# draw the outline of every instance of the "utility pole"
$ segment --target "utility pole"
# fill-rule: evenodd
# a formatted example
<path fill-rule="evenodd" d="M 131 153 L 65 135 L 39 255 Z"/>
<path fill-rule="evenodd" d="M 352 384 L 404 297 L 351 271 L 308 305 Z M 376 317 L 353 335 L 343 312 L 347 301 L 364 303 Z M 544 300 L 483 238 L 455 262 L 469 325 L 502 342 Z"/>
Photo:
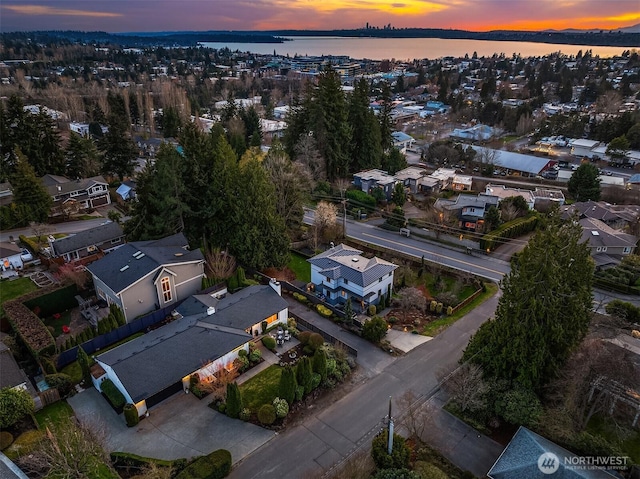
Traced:
<path fill-rule="evenodd" d="M 389 403 L 388 424 L 388 449 L 387 451 L 390 456 L 392 454 L 393 442 L 393 437 L 394 425 L 392 417 L 392 398 L 390 395 L 389 399 Z"/>

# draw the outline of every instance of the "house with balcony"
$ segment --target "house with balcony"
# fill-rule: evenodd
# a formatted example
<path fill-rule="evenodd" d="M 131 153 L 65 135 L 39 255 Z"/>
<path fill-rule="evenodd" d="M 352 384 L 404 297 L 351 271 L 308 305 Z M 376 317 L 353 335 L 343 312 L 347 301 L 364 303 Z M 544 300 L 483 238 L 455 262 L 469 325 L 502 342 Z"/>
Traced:
<path fill-rule="evenodd" d="M 406 168 L 396 172 L 394 176 L 399 182 L 402 182 L 403 186 L 407 189 L 412 193 L 418 193 L 420 190 L 420 183 L 421 179 L 427 176 L 427 170 L 423 168 L 414 166 L 410 166 Z"/>
<path fill-rule="evenodd" d="M 354 174 L 353 184 L 364 192 L 370 194 L 374 189 L 379 188 L 383 191 L 387 200 L 391 199 L 394 187 L 398 181 L 395 177 L 390 175 L 385 171 L 378 169 L 370 169 Z"/>
<path fill-rule="evenodd" d="M 362 251 L 350 247 L 343 244 L 340 244 L 309 259 L 311 266 L 311 282 L 315 291 L 325 296 L 327 302 L 334 305 L 346 303 L 347 299 L 351 299 L 353 305 L 360 305 L 363 310 L 369 305 L 374 305 L 378 304 L 382 295 L 388 297 L 392 294 L 394 271 L 399 266 L 376 257 L 368 258 L 362 256 Z"/>
<path fill-rule="evenodd" d="M 169 306 L 187 298 L 199 291 L 204 275 L 204 257 L 199 248 L 190 252 L 187 240 L 181 232 L 171 236 L 156 240 L 126 243 L 106 256 L 90 264 L 86 268 L 92 277 L 97 296 L 110 303 L 114 303 L 123 311 L 127 322 L 152 311 Z"/>
<path fill-rule="evenodd" d="M 502 185 L 488 184 L 485 189 L 485 194 L 488 195 L 497 196 L 501 201 L 507 198 L 519 196 L 523 198 L 530 210 L 534 209 L 535 201 L 534 193 L 530 190 L 517 188 L 513 188 Z"/>
<path fill-rule="evenodd" d="M 281 285 L 276 281 L 272 281 L 267 285 L 256 285 L 245 288 L 233 294 L 227 294 L 226 289 L 209 294 L 195 294 L 180 304 L 173 313 L 174 321 L 133 340 L 97 356 L 96 365 L 92 371 L 94 385 L 99 391 L 102 382 L 108 377 L 125 397 L 126 401 L 136 406 L 139 416 L 146 414 L 149 408 L 177 393 L 188 391 L 191 376 L 196 375 L 201 383 L 214 382 L 222 369 L 232 370 L 241 350 L 249 352 L 249 342 L 262 331 L 262 323 L 266 321 L 269 326 L 280 324 L 286 325 L 288 317 L 288 304 L 281 296 Z"/>
<path fill-rule="evenodd" d="M 77 261 L 91 261 L 91 256 L 95 260 L 107 253 L 121 246 L 125 243 L 125 236 L 121 226 L 117 223 L 109 221 L 104 224 L 60 238 L 49 236 L 48 240 L 51 257 L 56 258 L 60 258 L 66 263 Z"/>
<path fill-rule="evenodd" d="M 111 203 L 107 182 L 102 176 L 98 176 L 82 179 L 72 180 L 62 176 L 48 174 L 41 178 L 42 183 L 49 194 L 53 198 L 52 215 L 69 214 L 75 214 L 81 210 L 94 208 L 107 205 Z"/>
<path fill-rule="evenodd" d="M 474 196 L 465 194 L 457 196 L 455 199 L 438 198 L 434 204 L 434 208 L 441 210 L 445 210 L 456 216 L 458 220 L 458 227 L 465 230 L 482 232 L 484 229 L 484 220 L 486 213 L 491 206 L 497 206 L 500 200 L 497 196 L 481 194 Z"/>

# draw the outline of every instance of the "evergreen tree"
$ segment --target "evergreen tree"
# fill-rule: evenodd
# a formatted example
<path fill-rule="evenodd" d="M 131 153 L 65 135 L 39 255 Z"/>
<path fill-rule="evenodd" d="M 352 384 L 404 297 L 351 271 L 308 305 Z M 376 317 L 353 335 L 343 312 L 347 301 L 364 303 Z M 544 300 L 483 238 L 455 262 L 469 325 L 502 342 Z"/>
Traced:
<path fill-rule="evenodd" d="M 92 139 L 87 137 L 83 137 L 71 131 L 68 145 L 65 153 L 66 159 L 66 176 L 73 179 L 78 178 L 86 178 L 94 176 L 98 174 L 100 167 L 99 153 Z"/>
<path fill-rule="evenodd" d="M 30 222 L 43 223 L 47 220 L 53 200 L 46 190 L 44 186 L 36 176 L 34 169 L 29 163 L 23 154 L 17 148 L 16 153 L 16 162 L 14 166 L 14 171 L 10 179 L 13 195 L 13 204 L 12 206 L 17 213 L 16 220 L 17 224 L 12 227 L 28 225 Z"/>
<path fill-rule="evenodd" d="M 352 128 L 351 157 L 350 171 L 354 172 L 372 168 L 380 168 L 381 164 L 382 152 L 380 130 L 380 126 L 374 113 L 369 107 L 369 95 L 367 82 L 364 78 L 357 81 L 353 92 L 350 97 L 348 121 Z"/>
<path fill-rule="evenodd" d="M 296 374 L 297 384 L 303 387 L 305 394 L 309 394 L 312 390 L 312 376 L 313 372 L 310 358 L 306 356 L 301 359 L 296 368 Z"/>
<path fill-rule="evenodd" d="M 107 121 L 108 130 L 100 140 L 100 148 L 103 154 L 103 159 L 102 172 L 108 175 L 115 175 L 122 180 L 133 173 L 134 169 L 134 162 L 138 155 L 138 150 L 129 133 L 130 126 L 128 122 L 128 116 L 122 96 L 110 94 L 108 98 L 111 110 L 108 116 Z"/>
<path fill-rule="evenodd" d="M 606 150 L 606 154 L 610 156 L 612 160 L 626 162 L 626 156 L 630 146 L 629 142 L 625 135 L 622 135 L 612 139 L 608 145 Z"/>
<path fill-rule="evenodd" d="M 297 385 L 296 381 L 296 377 L 294 369 L 290 366 L 286 366 L 282 371 L 280 378 L 279 387 L 278 397 L 285 399 L 289 405 L 292 405 L 295 399 L 295 392 Z"/>
<path fill-rule="evenodd" d="M 123 312 L 114 302 L 109 305 L 110 313 L 114 318 L 117 325 L 118 326 L 122 326 L 126 323 L 126 319 Z"/>
<path fill-rule="evenodd" d="M 242 109 L 240 112 L 240 117 L 244 123 L 245 133 L 245 141 L 247 145 L 260 147 L 262 138 L 262 134 L 260 118 L 257 112 L 253 106 L 251 106 L 247 109 Z"/>
<path fill-rule="evenodd" d="M 84 349 L 80 346 L 78 346 L 77 359 L 82 371 L 83 379 L 85 385 L 91 385 L 91 377 L 89 363 L 89 358 L 87 354 Z"/>
<path fill-rule="evenodd" d="M 572 175 L 568 182 L 568 190 L 570 195 L 578 202 L 582 202 L 590 200 L 594 201 L 598 201 L 601 193 L 600 186 L 599 172 L 597 167 L 590 163 L 586 163 L 579 166 L 577 170 Z"/>
<path fill-rule="evenodd" d="M 391 91 L 389 85 L 384 81 L 382 88 L 382 95 L 380 99 L 383 103 L 379 116 L 380 132 L 380 139 L 383 153 L 387 153 L 392 148 L 393 144 L 392 132 L 394 131 L 393 122 L 391 115 L 392 109 L 392 104 Z"/>
<path fill-rule="evenodd" d="M 320 375 L 322 380 L 326 379 L 327 375 L 327 359 L 326 354 L 322 348 L 317 348 L 313 356 L 313 362 L 312 366 L 313 368 L 313 372 Z"/>
<path fill-rule="evenodd" d="M 314 113 L 312 128 L 322 155 L 326 161 L 327 176 L 331 180 L 346 177 L 349 171 L 349 148 L 351 137 L 351 130 L 348 121 L 348 112 L 340 77 L 330 65 L 321 72 L 318 82 L 317 101 L 317 107 Z"/>
<path fill-rule="evenodd" d="M 173 107 L 166 107 L 163 111 L 161 119 L 161 124 L 164 138 L 178 138 L 182 124 L 178 111 Z"/>
<path fill-rule="evenodd" d="M 405 155 L 398 149 L 392 146 L 384 156 L 383 154 L 382 165 L 383 169 L 389 173 L 389 174 L 394 175 L 398 171 L 407 167 L 407 161 Z"/>
<path fill-rule="evenodd" d="M 276 206 L 275 189 L 268 176 L 263 166 L 256 157 L 250 157 L 243 160 L 240 166 L 240 172 L 236 179 L 234 202 L 230 210 L 234 212 L 229 241 L 229 248 L 240 263 L 259 269 L 272 266 L 281 267 L 287 263 L 289 242 L 283 218 L 276 213 Z"/>
<path fill-rule="evenodd" d="M 351 298 L 349 297 L 346 302 L 345 305 L 344 311 L 345 315 L 345 322 L 350 325 L 353 321 L 353 317 L 354 313 Z"/>
<path fill-rule="evenodd" d="M 225 410 L 227 415 L 232 418 L 238 418 L 240 413 L 243 408 L 241 393 L 238 386 L 236 382 L 227 384 L 226 409 Z"/>
<path fill-rule="evenodd" d="M 572 350 L 586 334 L 591 314 L 593 262 L 586 243 L 581 243 L 582 229 L 577 223 L 561 223 L 558 212 L 553 212 L 542 229 L 535 234 L 519 256 L 511 272 L 502 281 L 503 294 L 498 303 L 495 319 L 484 323 L 470 341 L 463 355 L 463 361 L 471 361 L 481 366 L 486 376 L 536 391 L 553 378 Z"/>
<path fill-rule="evenodd" d="M 406 194 L 404 186 L 402 183 L 397 183 L 394 188 L 392 195 L 392 202 L 398 207 L 402 208 L 402 207 L 406 201 Z"/>

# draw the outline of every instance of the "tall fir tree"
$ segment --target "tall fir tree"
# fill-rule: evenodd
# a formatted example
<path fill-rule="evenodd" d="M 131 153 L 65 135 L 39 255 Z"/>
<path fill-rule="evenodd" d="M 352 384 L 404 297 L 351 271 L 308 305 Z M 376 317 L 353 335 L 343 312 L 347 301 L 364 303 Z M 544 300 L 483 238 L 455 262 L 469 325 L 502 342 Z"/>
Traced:
<path fill-rule="evenodd" d="M 26 225 L 30 222 L 42 223 L 46 221 L 49 215 L 53 201 L 41 181 L 37 178 L 34 170 L 20 150 L 16 149 L 16 160 L 13 173 L 10 178 L 13 195 L 13 208 L 17 212 L 16 223 L 13 227 Z"/>
<path fill-rule="evenodd" d="M 79 178 L 86 178 L 94 176 L 99 173 L 100 163 L 100 156 L 97 148 L 91 137 L 83 137 L 76 133 L 71 132 L 65 153 L 66 161 L 66 176 L 72 179 Z"/>
<path fill-rule="evenodd" d="M 562 223 L 558 213 L 554 212 L 541 230 L 534 235 L 519 256 L 511 272 L 502 281 L 503 294 L 500 298 L 494 319 L 484 323 L 470 341 L 463 355 L 463 361 L 471 361 L 481 366 L 488 377 L 507 381 L 512 385 L 538 391 L 553 378 L 572 350 L 586 334 L 590 319 L 592 304 L 592 279 L 594 267 L 587 244 L 581 241 L 582 231 L 580 226 L 572 222 Z"/>
<path fill-rule="evenodd" d="M 286 400 L 291 407 L 295 399 L 295 393 L 297 385 L 296 381 L 296 377 L 294 369 L 290 366 L 285 366 L 281 373 L 278 392 L 278 396 Z"/>
<path fill-rule="evenodd" d="M 225 409 L 227 415 L 232 418 L 238 418 L 240 413 L 243 408 L 243 404 L 240 390 L 236 382 L 227 384 L 226 411 Z"/>
<path fill-rule="evenodd" d="M 390 86 L 385 81 L 382 85 L 382 94 L 380 100 L 382 103 L 382 107 L 379 114 L 380 136 L 381 145 L 383 153 L 387 153 L 392 148 L 393 144 L 392 132 L 394 131 L 393 121 L 391 116 L 392 108 L 392 99 Z"/>
<path fill-rule="evenodd" d="M 369 90 L 367 80 L 361 79 L 356 82 L 354 90 L 350 97 L 348 121 L 352 128 L 351 155 L 350 171 L 353 172 L 373 168 L 381 168 L 382 148 L 380 126 L 375 115 L 369 106 Z"/>
<path fill-rule="evenodd" d="M 349 161 L 351 134 L 351 130 L 348 120 L 348 114 L 346 102 L 339 75 L 329 64 L 321 73 L 318 81 L 317 106 L 313 113 L 313 122 L 312 126 L 321 154 L 325 158 L 327 175 L 330 180 L 347 177 L 349 170 Z"/>
<path fill-rule="evenodd" d="M 110 110 L 107 120 L 108 130 L 100 140 L 100 148 L 103 154 L 102 172 L 108 175 L 115 175 L 121 180 L 133 173 L 134 169 L 134 162 L 138 155 L 138 150 L 130 135 L 130 125 L 128 122 L 128 112 L 124 105 L 124 101 L 121 95 L 114 94 L 110 94 L 108 98 L 110 106 Z"/>

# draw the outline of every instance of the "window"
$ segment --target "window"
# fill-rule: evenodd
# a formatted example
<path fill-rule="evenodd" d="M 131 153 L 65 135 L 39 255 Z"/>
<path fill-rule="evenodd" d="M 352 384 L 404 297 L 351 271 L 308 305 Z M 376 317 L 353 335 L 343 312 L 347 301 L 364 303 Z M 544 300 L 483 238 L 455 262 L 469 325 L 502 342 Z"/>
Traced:
<path fill-rule="evenodd" d="M 328 277 L 325 278 L 328 283 L 332 282 L 330 281 L 332 280 Z"/>
<path fill-rule="evenodd" d="M 379 282 L 382 282 L 383 278 L 382 276 L 380 279 L 379 277 Z"/>
<path fill-rule="evenodd" d="M 625 254 L 629 254 L 631 251 L 631 247 L 625 247 L 623 253 Z"/>
<path fill-rule="evenodd" d="M 172 298 L 170 280 L 170 278 L 168 277 L 164 277 L 161 281 L 161 285 L 163 296 L 164 303 L 172 301 Z"/>
<path fill-rule="evenodd" d="M 347 285 L 349 284 L 349 281 L 346 279 L 344 279 L 344 284 Z"/>
<path fill-rule="evenodd" d="M 607 247 L 605 246 L 598 246 L 596 249 L 597 252 L 605 252 L 607 251 Z"/>
<path fill-rule="evenodd" d="M 345 291 L 344 290 L 342 291 L 341 292 L 342 297 L 346 297 L 347 296 Z"/>

